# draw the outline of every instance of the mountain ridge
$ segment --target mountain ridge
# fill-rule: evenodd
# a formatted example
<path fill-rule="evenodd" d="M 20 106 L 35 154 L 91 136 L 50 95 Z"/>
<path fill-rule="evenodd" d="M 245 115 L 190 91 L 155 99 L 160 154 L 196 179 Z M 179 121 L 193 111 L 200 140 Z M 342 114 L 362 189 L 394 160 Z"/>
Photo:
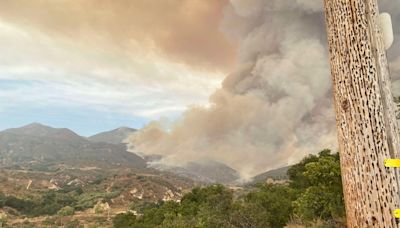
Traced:
<path fill-rule="evenodd" d="M 83 139 L 83 138 L 73 131 L 67 128 L 55 128 L 35 122 L 18 128 L 11 128 L 0 132 L 1 133 L 12 133 L 20 135 L 28 135 L 38 137 L 40 136 L 45 137 L 51 137 L 63 139 Z"/>
<path fill-rule="evenodd" d="M 162 156 L 148 156 L 144 158 L 148 161 L 149 166 L 156 169 L 173 173 L 188 178 L 198 181 L 206 183 L 214 183 L 229 184 L 233 184 L 240 179 L 240 175 L 237 170 L 234 169 L 225 164 L 218 162 L 210 160 L 194 161 L 190 162 L 185 165 L 181 166 L 177 166 L 167 165 L 162 163 Z"/>
<path fill-rule="evenodd" d="M 49 164 L 67 164 L 75 166 L 114 167 L 134 167 L 139 169 L 150 168 L 158 169 L 159 171 L 171 173 L 197 181 L 204 183 L 212 183 L 233 184 L 240 179 L 240 175 L 237 171 L 225 164 L 214 161 L 197 161 L 191 162 L 183 166 L 170 166 L 162 164 L 162 156 L 149 156 L 143 159 L 142 157 L 134 153 L 128 152 L 126 146 L 123 142 L 129 135 L 134 133 L 138 130 L 132 128 L 122 127 L 112 130 L 99 133 L 89 137 L 80 136 L 68 128 L 54 128 L 38 123 L 34 123 L 18 128 L 8 129 L 0 132 L 0 167 L 9 164 L 25 164 L 31 162 Z"/>
<path fill-rule="evenodd" d="M 89 141 L 96 142 L 105 142 L 115 144 L 125 143 L 124 142 L 128 137 L 130 135 L 136 132 L 138 130 L 137 129 L 126 127 L 119 127 L 119 128 L 108 131 L 98 133 L 87 138 Z"/>
<path fill-rule="evenodd" d="M 31 163 L 53 163 L 57 164 L 64 163 L 81 166 L 90 165 L 107 167 L 112 166 L 123 166 L 141 169 L 147 168 L 146 162 L 139 156 L 126 150 L 126 146 L 101 142 L 92 142 L 85 138 L 66 128 L 54 128 L 37 123 L 33 123 L 19 128 L 12 128 L 0 132 L 0 166 Z"/>
<path fill-rule="evenodd" d="M 253 177 L 251 183 L 265 182 L 266 181 L 269 179 L 278 180 L 287 180 L 288 178 L 287 171 L 289 170 L 291 166 L 286 166 L 270 170 L 259 174 Z"/>

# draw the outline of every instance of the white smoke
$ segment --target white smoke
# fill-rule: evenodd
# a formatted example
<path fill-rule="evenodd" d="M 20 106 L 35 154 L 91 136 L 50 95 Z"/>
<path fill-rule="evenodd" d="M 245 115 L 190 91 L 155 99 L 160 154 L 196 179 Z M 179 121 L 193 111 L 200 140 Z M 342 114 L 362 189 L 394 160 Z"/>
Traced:
<path fill-rule="evenodd" d="M 316 152 L 324 148 L 336 149 L 335 117 L 332 106 L 331 89 L 325 31 L 325 20 L 322 10 L 324 1 L 308 0 L 232 0 L 226 8 L 222 28 L 228 36 L 239 41 L 241 66 L 225 78 L 221 89 L 217 90 L 210 98 L 210 108 L 191 107 L 178 122 L 168 128 L 163 128 L 159 122 L 154 122 L 146 127 L 130 140 L 135 152 L 147 154 L 160 154 L 165 156 L 164 163 L 181 165 L 191 161 L 210 159 L 225 163 L 240 172 L 243 178 L 274 168 L 296 162 L 307 154 Z"/>

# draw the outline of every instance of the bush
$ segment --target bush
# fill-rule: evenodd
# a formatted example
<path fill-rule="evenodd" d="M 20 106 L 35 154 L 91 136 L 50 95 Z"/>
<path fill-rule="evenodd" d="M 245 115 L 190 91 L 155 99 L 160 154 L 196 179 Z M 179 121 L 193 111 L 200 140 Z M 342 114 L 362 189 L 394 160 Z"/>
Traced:
<path fill-rule="evenodd" d="M 57 214 L 61 216 L 70 216 L 74 215 L 75 211 L 73 207 L 67 206 L 59 210 Z"/>
<path fill-rule="evenodd" d="M 7 219 L 8 218 L 7 214 L 6 214 L 2 212 L 0 212 L 0 227 L 2 227 L 6 225 Z"/>
<path fill-rule="evenodd" d="M 75 209 L 80 210 L 89 209 L 87 208 L 92 208 L 100 201 L 102 201 L 107 202 L 116 197 L 120 195 L 121 192 L 119 191 L 116 191 L 108 193 L 96 192 L 84 193 L 80 195 L 79 194 L 78 201 L 75 206 Z"/>
<path fill-rule="evenodd" d="M 7 197 L 5 202 L 4 205 L 15 209 L 25 214 L 29 214 L 33 212 L 36 205 L 35 204 L 32 200 L 22 199 L 17 198 L 13 196 L 8 196 L 10 197 Z"/>
<path fill-rule="evenodd" d="M 71 221 L 64 225 L 66 226 L 63 227 L 68 228 L 78 228 L 80 224 L 79 221 L 75 220 L 73 220 Z"/>
<path fill-rule="evenodd" d="M 0 208 L 1 208 L 5 205 L 7 198 L 1 191 L 0 193 Z"/>
<path fill-rule="evenodd" d="M 43 193 L 40 197 L 22 198 L 17 198 L 13 196 L 6 197 L 5 206 L 13 208 L 17 210 L 21 213 L 30 216 L 50 215 L 54 215 L 61 209 L 66 206 L 75 204 L 76 200 L 72 195 L 68 194 L 59 193 L 51 191 Z"/>
<path fill-rule="evenodd" d="M 46 219 L 42 221 L 42 225 L 48 226 L 53 225 L 57 224 L 56 223 L 56 219 L 54 218 L 49 217 L 47 218 Z"/>
<path fill-rule="evenodd" d="M 119 214 L 114 217 L 113 222 L 113 226 L 116 228 L 127 228 L 134 227 L 134 226 L 136 223 L 136 216 L 129 212 L 127 213 Z"/>
<path fill-rule="evenodd" d="M 284 185 L 266 185 L 248 194 L 236 213 L 240 218 L 240 220 L 234 219 L 237 217 L 233 215 L 233 219 L 238 227 L 247 227 L 247 225 L 243 225 L 243 221 L 250 222 L 251 225 L 257 227 L 284 227 L 290 219 L 293 211 L 292 202 L 295 198 L 296 195 L 294 190 Z"/>

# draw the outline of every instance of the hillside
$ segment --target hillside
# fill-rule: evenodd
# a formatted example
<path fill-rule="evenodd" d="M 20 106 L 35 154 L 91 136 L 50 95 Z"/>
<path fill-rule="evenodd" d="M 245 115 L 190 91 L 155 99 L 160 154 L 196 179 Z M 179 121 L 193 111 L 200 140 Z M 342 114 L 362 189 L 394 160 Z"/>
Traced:
<path fill-rule="evenodd" d="M 71 219 L 77 220 L 82 224 L 92 224 L 96 227 L 111 227 L 109 217 L 128 210 L 131 205 L 144 205 L 161 201 L 179 201 L 183 194 L 198 185 L 191 180 L 167 173 L 163 173 L 152 170 L 145 170 L 141 172 L 131 169 L 101 169 L 61 167 L 57 170 L 47 171 L 40 171 L 8 169 L 0 169 L 0 223 L 2 214 L 7 216 L 7 224 L 11 227 L 23 227 L 24 223 L 37 224 L 33 227 L 45 227 L 44 223 L 51 222 L 52 227 L 59 227 L 55 221 L 65 222 Z M 75 216 L 61 217 L 56 215 L 65 205 L 75 208 Z M 97 212 L 96 205 L 106 204 L 110 211 Z M 2 203 L 6 204 L 2 209 Z"/>
<path fill-rule="evenodd" d="M 199 182 L 207 183 L 211 183 L 232 184 L 240 178 L 240 174 L 232 168 L 222 163 L 216 162 L 217 161 L 206 160 L 194 162 L 189 163 L 184 166 L 172 166 L 161 163 L 162 156 L 148 156 L 144 158 L 148 161 L 150 167 L 154 168 L 161 171 L 166 171 L 188 178 L 192 179 Z"/>
<path fill-rule="evenodd" d="M 35 224 L 35 227 L 41 227 L 45 224 L 52 226 L 62 224 L 72 219 L 84 224 L 91 224 L 95 227 L 111 227 L 108 212 L 112 216 L 121 212 L 125 212 L 132 204 L 143 205 L 160 201 L 178 201 L 184 193 L 201 184 L 190 179 L 168 172 L 163 172 L 149 168 L 142 158 L 133 153 L 127 152 L 124 144 L 114 144 L 102 142 L 92 142 L 68 129 L 58 129 L 35 123 L 19 128 L 10 129 L 0 132 L 0 223 L 3 215 L 7 217 L 7 224 L 13 227 L 21 227 L 23 223 Z M 73 217 L 57 216 L 58 212 L 65 206 L 73 207 L 76 212 Z M 109 211 L 97 212 L 96 205 L 108 205 Z"/>
<path fill-rule="evenodd" d="M 227 184 L 234 183 L 239 177 L 239 173 L 227 165 L 213 161 L 202 161 L 192 162 L 182 167 L 168 166 L 158 163 L 162 156 L 150 156 L 145 160 L 139 156 L 126 150 L 126 145 L 121 143 L 123 139 L 137 130 L 129 128 L 119 128 L 111 131 L 100 133 L 88 138 L 82 137 L 70 130 L 65 128 L 54 128 L 36 123 L 34 123 L 23 127 L 10 129 L 0 132 L 0 168 L 18 166 L 27 169 L 43 171 L 58 169 L 63 166 L 79 168 L 86 167 L 93 167 L 102 169 L 121 168 L 132 168 L 140 170 L 146 169 L 147 163 L 151 164 L 151 167 L 163 172 L 168 172 L 203 183 L 220 183 Z"/>
<path fill-rule="evenodd" d="M 135 133 L 138 130 L 131 128 L 125 127 L 121 127 L 110 131 L 99 133 L 95 135 L 88 137 L 88 140 L 94 142 L 102 142 L 114 144 L 118 144 L 123 143 L 124 140 L 131 134 Z"/>
<path fill-rule="evenodd" d="M 92 142 L 80 136 L 68 129 L 59 129 L 50 127 L 35 123 L 19 128 L 10 129 L 0 132 L 0 167 L 16 165 L 39 164 L 44 164 L 47 166 L 50 164 L 65 164 L 80 167 L 88 166 L 103 167 L 120 166 L 141 169 L 146 168 L 146 162 L 140 157 L 135 154 L 126 151 L 126 146 L 107 143 L 97 142 Z"/>
<path fill-rule="evenodd" d="M 252 183 L 263 182 L 267 181 L 268 179 L 279 180 L 287 180 L 288 178 L 287 172 L 291 166 L 286 166 L 284 167 L 268 171 L 257 175 L 252 178 Z"/>

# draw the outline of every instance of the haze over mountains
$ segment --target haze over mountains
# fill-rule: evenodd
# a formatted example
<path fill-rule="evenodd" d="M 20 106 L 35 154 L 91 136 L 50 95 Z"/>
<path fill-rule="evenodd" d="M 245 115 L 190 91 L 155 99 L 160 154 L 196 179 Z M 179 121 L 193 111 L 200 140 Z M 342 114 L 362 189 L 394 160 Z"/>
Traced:
<path fill-rule="evenodd" d="M 150 161 L 149 164 L 150 166 L 159 170 L 171 172 L 191 179 L 206 183 L 218 183 L 229 184 L 237 182 L 241 178 L 238 172 L 225 164 L 213 161 L 205 161 L 191 162 L 187 164 L 183 167 L 173 166 L 168 166 L 164 164 L 158 159 L 146 159 Z"/>
<path fill-rule="evenodd" d="M 143 158 L 133 153 L 127 151 L 126 146 L 123 142 L 130 134 L 136 133 L 136 129 L 124 127 L 94 135 L 90 137 L 83 137 L 66 128 L 54 128 L 37 123 L 33 123 L 23 127 L 10 129 L 0 132 L 0 167 L 21 166 L 32 166 L 33 164 L 46 167 L 63 164 L 78 167 L 95 167 L 105 169 L 113 167 L 130 168 L 141 170 L 151 168 L 172 173 L 205 183 L 233 183 L 241 178 L 238 172 L 225 164 L 213 161 L 204 161 L 192 162 L 183 167 L 167 166 L 159 162 L 162 158 L 161 156 L 151 156 Z M 263 175 L 256 178 L 257 182 L 265 179 Z"/>

